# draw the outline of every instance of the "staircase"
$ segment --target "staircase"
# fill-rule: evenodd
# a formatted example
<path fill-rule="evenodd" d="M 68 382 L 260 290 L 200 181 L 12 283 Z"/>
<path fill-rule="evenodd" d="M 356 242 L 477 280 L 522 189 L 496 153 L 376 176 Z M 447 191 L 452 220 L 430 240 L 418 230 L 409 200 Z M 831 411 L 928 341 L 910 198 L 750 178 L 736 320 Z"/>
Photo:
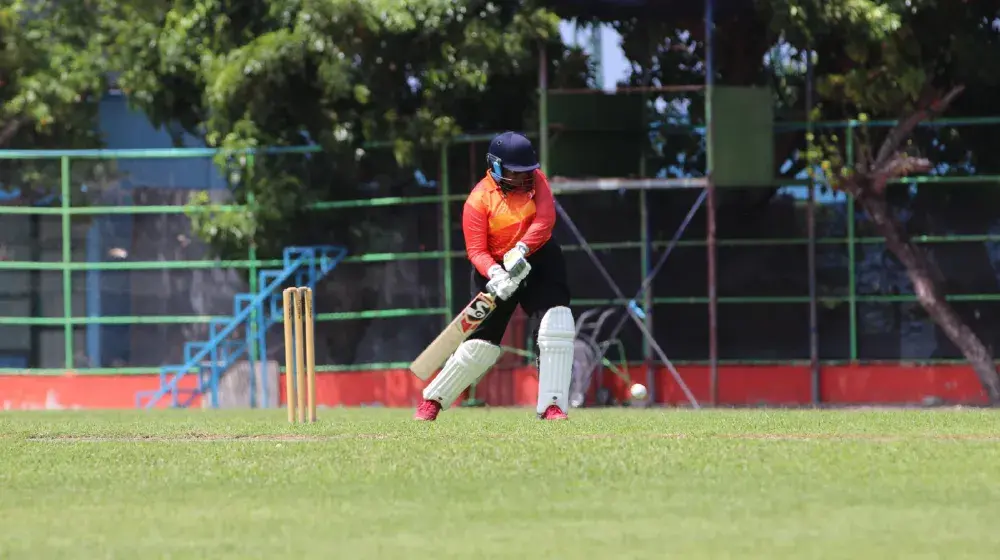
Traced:
<path fill-rule="evenodd" d="M 136 397 L 136 408 L 154 408 L 164 397 L 169 397 L 171 407 L 188 407 L 200 396 L 207 394 L 213 408 L 219 407 L 218 390 L 220 377 L 237 361 L 244 358 L 249 360 L 251 407 L 257 407 L 256 369 L 254 361 L 259 357 L 262 362 L 260 369 L 266 373 L 266 332 L 269 327 L 282 320 L 282 289 L 290 285 L 315 288 L 317 282 L 335 268 L 347 254 L 346 248 L 336 246 L 302 246 L 285 248 L 283 252 L 283 267 L 279 270 L 263 270 L 259 272 L 259 294 L 241 293 L 234 297 L 234 316 L 214 319 L 209 323 L 209 337 L 207 341 L 188 342 L 184 344 L 183 364 L 162 366 L 159 373 L 160 387 L 155 390 L 137 392 Z M 278 389 L 268 387 L 268 375 L 261 375 L 261 395 L 264 403 L 269 402 L 268 391 Z M 182 388 L 179 383 L 189 374 L 197 374 L 196 386 Z M 232 337 L 242 329 L 242 336 Z"/>

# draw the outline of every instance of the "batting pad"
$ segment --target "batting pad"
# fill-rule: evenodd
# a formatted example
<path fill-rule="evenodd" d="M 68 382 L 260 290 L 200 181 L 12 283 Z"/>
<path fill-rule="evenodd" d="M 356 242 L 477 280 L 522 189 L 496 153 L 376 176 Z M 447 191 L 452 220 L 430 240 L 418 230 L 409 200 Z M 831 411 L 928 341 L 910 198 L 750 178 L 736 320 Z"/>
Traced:
<path fill-rule="evenodd" d="M 474 339 L 463 342 L 456 351 L 447 361 L 440 372 L 423 391 L 424 399 L 438 401 L 444 410 L 449 407 L 463 390 L 470 386 L 472 382 L 481 377 L 498 359 L 502 352 L 502 348 L 482 340 Z"/>
<path fill-rule="evenodd" d="M 537 412 L 541 415 L 549 406 L 556 404 L 564 413 L 569 410 L 569 391 L 572 375 L 575 332 L 575 326 L 571 310 L 567 307 L 561 306 L 549 309 L 541 319 L 538 336 L 539 356 L 539 388 L 537 406 Z"/>

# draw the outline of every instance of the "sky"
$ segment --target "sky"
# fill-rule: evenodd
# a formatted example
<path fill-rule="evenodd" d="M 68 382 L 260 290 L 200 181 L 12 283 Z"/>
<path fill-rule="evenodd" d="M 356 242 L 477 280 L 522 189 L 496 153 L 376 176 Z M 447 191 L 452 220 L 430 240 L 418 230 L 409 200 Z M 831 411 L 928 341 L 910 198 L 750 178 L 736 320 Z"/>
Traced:
<path fill-rule="evenodd" d="M 618 81 L 622 80 L 628 76 L 630 72 L 629 65 L 620 46 L 621 38 L 619 34 L 609 26 L 603 24 L 600 28 L 601 36 L 602 66 L 600 80 L 603 89 L 607 91 L 613 91 Z M 563 21 L 560 25 L 560 30 L 564 43 L 583 46 L 586 52 L 591 53 L 590 29 L 585 29 L 575 32 L 573 21 Z M 820 190 L 817 194 L 817 201 L 821 203 L 830 202 L 842 202 L 843 195 L 829 190 L 825 191 Z M 808 195 L 808 189 L 804 186 L 788 186 L 781 189 L 783 193 L 799 199 L 805 199 Z M 804 171 L 799 178 L 806 179 Z"/>
<path fill-rule="evenodd" d="M 620 46 L 621 37 L 615 30 L 603 24 L 600 29 L 601 33 L 603 70 L 600 82 L 604 90 L 614 90 L 617 82 L 627 77 L 630 71 L 628 64 Z M 590 45 L 590 30 L 580 30 L 578 43 L 573 23 L 568 21 L 563 21 L 560 26 L 561 34 L 564 42 L 568 44 L 582 44 L 587 52 L 591 54 Z"/>

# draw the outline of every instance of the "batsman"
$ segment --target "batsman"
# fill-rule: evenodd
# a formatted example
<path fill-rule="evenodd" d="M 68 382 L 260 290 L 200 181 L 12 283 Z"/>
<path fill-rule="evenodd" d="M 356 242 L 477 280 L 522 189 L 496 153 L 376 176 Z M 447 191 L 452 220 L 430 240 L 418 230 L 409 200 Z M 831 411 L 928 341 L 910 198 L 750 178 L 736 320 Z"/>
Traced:
<path fill-rule="evenodd" d="M 470 337 L 462 343 L 423 392 L 423 401 L 416 410 L 415 419 L 434 421 L 442 408 L 447 408 L 462 392 L 486 373 L 502 354 L 500 344 L 512 314 L 519 304 L 531 318 L 541 317 L 535 336 L 537 341 L 538 395 L 536 410 L 539 418 L 546 420 L 566 420 L 574 349 L 575 325 L 571 311 L 566 267 L 562 251 L 551 235 L 556 221 L 555 200 L 530 140 L 521 134 L 505 132 L 492 139 L 486 158 L 487 172 L 467 197 L 463 211 L 463 230 L 467 253 L 479 291 L 493 294 L 498 302 L 496 308 Z"/>

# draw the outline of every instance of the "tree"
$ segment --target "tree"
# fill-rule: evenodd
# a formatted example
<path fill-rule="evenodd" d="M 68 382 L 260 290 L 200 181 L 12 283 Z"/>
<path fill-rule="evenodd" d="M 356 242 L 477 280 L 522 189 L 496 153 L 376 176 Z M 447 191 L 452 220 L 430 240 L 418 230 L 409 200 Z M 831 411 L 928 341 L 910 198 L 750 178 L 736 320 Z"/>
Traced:
<path fill-rule="evenodd" d="M 17 0 L 0 7 L 0 140 L 0 149 L 66 149 L 99 147 L 101 143 L 97 123 L 97 107 L 107 87 L 109 64 L 105 53 L 113 41 L 116 3 L 104 0 L 65 2 L 50 0 Z M 31 202 L 41 199 L 58 187 L 59 163 L 49 160 L 0 161 L 6 171 L 2 189 L 20 189 L 22 197 Z"/>
<path fill-rule="evenodd" d="M 260 259 L 276 258 L 286 245 L 345 244 L 352 254 L 406 252 L 435 248 L 441 226 L 431 205 L 343 211 L 310 210 L 325 201 L 420 194 L 415 169 L 435 181 L 441 145 L 459 133 L 536 127 L 538 43 L 544 43 L 552 57 L 549 75 L 558 84 L 581 87 L 591 74 L 586 56 L 561 44 L 557 17 L 525 0 L 502 2 L 483 0 L 278 0 L 176 0 L 150 9 L 139 4 L 122 8 L 130 30 L 118 37 L 115 50 L 120 84 L 131 105 L 147 114 L 154 125 L 170 125 L 221 149 L 216 161 L 229 183 L 233 206 L 219 208 L 217 193 L 195 193 L 189 214 L 193 231 L 223 258 L 244 259 L 252 248 Z M 346 311 L 441 305 L 440 274 L 421 260 L 348 264 L 337 269 L 337 281 L 326 284 L 316 303 Z M 399 340 L 400 335 L 421 337 L 418 329 L 393 329 L 389 322 L 366 320 L 318 327 L 318 360 L 342 362 L 377 361 L 408 353 L 418 343 Z M 259 154 L 252 159 L 240 155 L 239 149 L 262 147 L 313 147 L 321 150 L 313 154 Z M 438 328 L 436 317 L 426 317 L 422 324 Z M 458 183 L 451 168 L 454 190 L 472 187 Z M 464 163 L 453 155 L 452 166 Z"/>
<path fill-rule="evenodd" d="M 873 221 L 874 227 L 886 239 L 886 246 L 905 268 L 921 306 L 972 365 L 991 403 L 1000 403 L 1000 383 L 990 350 L 947 301 L 941 286 L 942 272 L 922 248 L 912 242 L 901 220 L 893 211 L 887 196 L 891 180 L 917 173 L 940 172 L 940 162 L 931 161 L 931 146 L 917 144 L 911 137 L 919 124 L 942 113 L 955 101 L 969 83 L 986 90 L 1000 86 L 1000 30 L 997 23 L 1000 11 L 986 4 L 911 0 L 895 2 L 788 2 L 789 20 L 774 22 L 785 30 L 786 39 L 821 60 L 828 57 L 837 67 L 821 77 L 818 90 L 826 102 L 863 114 L 898 117 L 900 121 L 879 142 L 863 127 L 858 137 L 861 159 L 854 164 L 843 161 L 841 140 L 835 136 L 825 137 L 810 149 L 811 160 L 820 162 L 823 176 L 831 185 L 852 195 Z M 968 165 L 951 165 L 951 173 L 968 173 Z M 944 142 L 957 145 L 960 141 L 953 136 Z M 983 155 L 974 156 L 973 167 Z"/>
<path fill-rule="evenodd" d="M 91 147 L 99 144 L 96 123 L 96 107 L 107 86 L 108 61 L 104 54 L 111 41 L 108 18 L 113 18 L 114 3 L 97 0 L 70 2 L 43 0 L 26 1 L 18 0 L 0 8 L 0 98 L 4 102 L 0 114 L 0 147 L 60 148 Z"/>
<path fill-rule="evenodd" d="M 589 73 L 585 58 L 560 44 L 556 15 L 524 3 L 499 3 L 480 0 L 424 0 L 413 2 L 338 0 L 284 0 L 280 2 L 211 0 L 179 0 L 158 12 L 140 14 L 133 8 L 127 19 L 134 23 L 119 44 L 120 83 L 134 106 L 144 111 L 156 125 L 172 123 L 224 150 L 217 161 L 232 180 L 237 203 L 254 202 L 248 213 L 193 214 L 194 226 L 225 255 L 245 254 L 249 244 L 256 243 L 262 256 L 276 253 L 280 247 L 306 239 L 315 240 L 333 228 L 344 239 L 349 224 L 322 223 L 304 209 L 312 202 L 360 196 L 352 188 L 370 168 L 399 179 L 406 173 L 385 171 L 419 164 L 422 152 L 462 131 L 495 130 L 530 125 L 535 108 L 536 44 L 545 41 L 556 56 L 554 76 L 569 83 L 584 83 Z M 257 158 L 251 170 L 247 158 L 231 157 L 234 150 L 270 146 L 310 146 L 322 146 L 322 153 L 311 156 L 267 156 Z M 389 142 L 393 151 L 381 154 L 365 148 L 373 141 Z"/>
<path fill-rule="evenodd" d="M 962 175 L 1000 172 L 1000 161 L 994 156 L 1000 146 L 996 133 L 982 127 L 957 130 L 953 127 L 917 128 L 916 124 L 949 107 L 949 115 L 978 116 L 993 114 L 1000 79 L 1000 12 L 994 3 L 932 0 L 770 0 L 741 6 L 721 3 L 716 15 L 715 45 L 717 84 L 758 86 L 769 82 L 776 90 L 776 113 L 789 120 L 806 120 L 804 56 L 811 57 L 817 79 L 815 119 L 834 120 L 856 119 L 861 115 L 874 119 L 900 119 L 900 125 L 884 136 L 866 128 L 856 140 L 862 154 L 871 154 L 855 168 L 843 162 L 844 136 L 803 139 L 777 138 L 776 156 L 797 152 L 810 156 L 797 159 L 791 173 L 823 165 L 816 173 L 834 187 L 854 194 L 911 278 L 920 304 L 975 368 L 991 401 L 1000 397 L 1000 389 L 990 351 L 945 300 L 936 261 L 907 237 L 906 228 L 892 208 L 896 205 L 950 210 L 952 214 L 977 213 L 995 206 L 995 195 L 937 187 L 913 189 L 891 181 L 901 175 L 930 171 L 936 174 Z M 682 2 L 671 3 L 680 16 L 667 18 L 633 17 L 611 22 L 623 36 L 624 51 L 634 67 L 629 85 L 699 84 L 704 78 L 704 22 Z M 679 143 L 676 139 L 669 145 L 697 167 L 701 148 L 693 143 Z M 753 193 L 725 191 L 729 197 L 772 196 L 775 190 L 755 189 Z M 690 119 L 696 124 L 703 109 L 691 95 Z M 587 19 L 586 7 L 572 13 Z M 677 158 L 674 152 L 663 154 L 666 162 Z M 549 0 L 550 5 L 563 7 L 563 0 Z M 607 18 L 608 14 L 595 9 L 592 15 Z M 972 258 L 987 259 L 982 249 Z"/>

